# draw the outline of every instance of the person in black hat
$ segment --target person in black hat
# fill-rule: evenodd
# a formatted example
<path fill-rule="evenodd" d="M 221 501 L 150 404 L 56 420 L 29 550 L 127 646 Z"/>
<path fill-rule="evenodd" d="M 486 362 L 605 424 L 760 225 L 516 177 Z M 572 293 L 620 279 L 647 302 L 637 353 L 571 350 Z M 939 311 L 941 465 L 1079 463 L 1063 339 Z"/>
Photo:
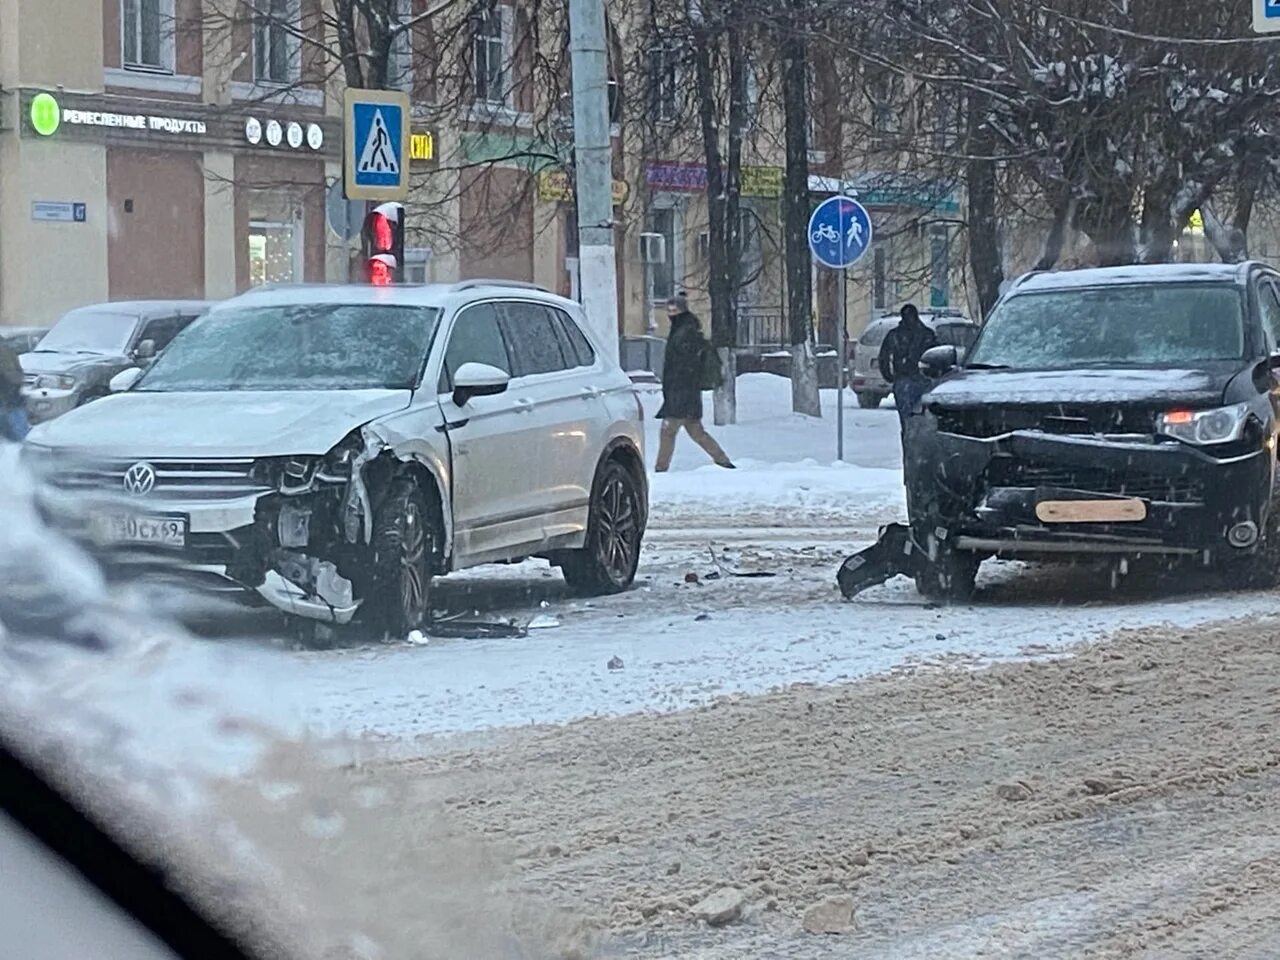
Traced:
<path fill-rule="evenodd" d="M 671 324 L 664 359 L 662 383 L 663 403 L 657 415 L 663 421 L 655 470 L 662 473 L 669 469 L 677 436 L 681 428 L 720 466 L 733 470 L 734 464 L 702 424 L 702 391 L 710 386 L 706 381 L 710 358 L 714 358 L 713 350 L 702 333 L 698 318 L 688 310 L 687 293 L 680 292 L 668 300 L 667 308 Z"/>
<path fill-rule="evenodd" d="M 937 334 L 923 322 L 915 305 L 908 303 L 901 308 L 901 322 L 885 336 L 879 356 L 879 367 L 881 374 L 892 387 L 900 421 L 905 429 L 906 421 L 929 387 L 929 381 L 919 370 L 920 360 L 928 349 L 938 345 Z"/>

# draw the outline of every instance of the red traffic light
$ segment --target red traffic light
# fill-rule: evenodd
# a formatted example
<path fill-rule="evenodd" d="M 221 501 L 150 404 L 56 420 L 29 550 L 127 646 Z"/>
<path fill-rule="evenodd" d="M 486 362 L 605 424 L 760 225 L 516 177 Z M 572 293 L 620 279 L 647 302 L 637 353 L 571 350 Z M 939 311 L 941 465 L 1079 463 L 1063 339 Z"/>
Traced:
<path fill-rule="evenodd" d="M 370 284 L 380 286 L 392 285 L 395 281 L 395 277 L 397 264 L 395 258 L 388 254 L 378 254 L 367 260 L 367 279 Z"/>
<path fill-rule="evenodd" d="M 389 285 L 403 281 L 404 245 L 404 207 L 397 203 L 384 203 L 369 212 L 365 219 L 362 234 L 362 251 L 365 261 L 367 282 L 373 285 Z"/>
<path fill-rule="evenodd" d="M 373 249 L 373 253 L 392 253 L 395 239 L 395 228 L 389 218 L 383 214 L 375 211 L 370 217 L 370 230 Z"/>

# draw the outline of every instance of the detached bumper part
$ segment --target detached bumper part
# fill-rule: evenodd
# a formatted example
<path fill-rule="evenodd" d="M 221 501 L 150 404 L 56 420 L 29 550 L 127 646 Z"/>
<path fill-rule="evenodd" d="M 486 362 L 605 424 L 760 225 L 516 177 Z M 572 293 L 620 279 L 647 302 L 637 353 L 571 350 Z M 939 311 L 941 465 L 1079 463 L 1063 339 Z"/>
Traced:
<path fill-rule="evenodd" d="M 335 564 L 300 555 L 292 555 L 283 559 L 278 569 L 268 571 L 263 583 L 256 588 L 259 595 L 282 612 L 322 622 L 346 625 L 351 621 L 361 603 L 353 598 L 353 584 L 338 574 Z"/>
<path fill-rule="evenodd" d="M 837 583 L 845 599 L 849 599 L 866 590 L 885 583 L 899 575 L 914 578 L 928 567 L 932 562 L 924 549 L 915 542 L 909 527 L 894 523 L 882 528 L 875 544 L 847 558 L 838 570 Z"/>

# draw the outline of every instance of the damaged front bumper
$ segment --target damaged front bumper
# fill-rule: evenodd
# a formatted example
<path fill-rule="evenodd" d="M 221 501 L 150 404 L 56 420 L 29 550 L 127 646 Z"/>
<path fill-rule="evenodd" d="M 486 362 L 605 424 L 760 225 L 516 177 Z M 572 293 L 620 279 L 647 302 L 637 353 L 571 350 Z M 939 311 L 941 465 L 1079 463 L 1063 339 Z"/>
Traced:
<path fill-rule="evenodd" d="M 36 501 L 48 522 L 97 557 L 107 575 L 192 575 L 210 584 L 222 583 L 290 615 L 341 625 L 351 622 L 360 606 L 354 581 L 368 539 L 372 506 L 362 471 L 367 458 L 354 448 L 337 473 L 329 461 L 316 458 L 287 458 L 271 463 L 265 471 L 259 461 L 234 480 L 227 464 L 154 462 L 145 465 L 157 475 L 155 491 L 138 497 L 108 492 L 109 486 L 68 483 L 69 478 L 102 479 L 108 467 L 96 465 L 47 473 L 37 487 Z M 130 469 L 121 462 L 110 467 L 111 474 Z"/>
<path fill-rule="evenodd" d="M 1057 435 L 1035 430 L 1020 430 L 987 439 L 941 432 L 933 415 L 910 418 L 906 440 L 908 504 L 913 527 L 929 530 L 958 549 L 1007 558 L 1063 555 L 1200 556 L 1207 562 L 1221 556 L 1247 554 L 1255 548 L 1270 511 L 1273 452 L 1260 439 L 1215 453 L 1177 442 L 1157 442 L 1154 437 Z M 1082 502 L 1100 514 L 1127 513 L 1124 519 L 1071 522 L 1045 520 L 1046 507 Z M 1118 505 L 1136 505 L 1132 511 L 1106 509 Z"/>

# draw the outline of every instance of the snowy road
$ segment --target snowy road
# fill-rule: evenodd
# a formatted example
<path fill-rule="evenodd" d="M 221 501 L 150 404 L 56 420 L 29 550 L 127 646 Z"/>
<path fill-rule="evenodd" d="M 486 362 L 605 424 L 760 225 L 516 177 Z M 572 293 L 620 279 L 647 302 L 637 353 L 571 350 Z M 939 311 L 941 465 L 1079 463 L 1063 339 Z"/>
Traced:
<path fill-rule="evenodd" d="M 591 601 L 567 597 L 560 576 L 540 562 L 470 571 L 440 581 L 438 597 L 450 611 L 549 624 L 518 639 L 455 639 L 305 652 L 272 642 L 251 625 L 224 626 L 217 642 L 166 639 L 137 656 L 59 663 L 31 690 L 72 699 L 118 742 L 136 746 L 138 755 L 178 765 L 224 765 L 243 750 L 190 751 L 190 739 L 205 725 L 236 721 L 266 725 L 288 735 L 353 736 L 390 744 L 396 754 L 413 754 L 419 737 L 489 728 L 565 722 L 584 717 L 680 710 L 736 694 L 754 694 L 796 683 L 829 684 L 927 663 L 972 665 L 1044 655 L 1127 628 L 1166 624 L 1185 626 L 1274 611 L 1277 601 L 1269 594 L 1213 593 L 1213 584 L 1186 579 L 1170 584 L 1131 583 L 1113 596 L 1104 573 L 1088 569 L 987 564 L 973 606 L 940 610 L 924 604 L 907 581 L 897 580 L 846 604 L 838 597 L 833 578 L 839 561 L 902 511 L 894 412 L 849 410 L 850 464 L 832 464 L 832 417 L 817 423 L 787 414 L 787 382 L 759 374 L 742 378 L 740 424 L 716 432 L 741 468 L 731 472 L 699 464 L 700 452 L 682 439 L 672 473 L 653 478 L 653 524 L 636 589 L 622 596 Z M 168 711 L 177 713 L 172 723 L 154 722 Z M 237 642 L 227 632 L 251 635 Z"/>

